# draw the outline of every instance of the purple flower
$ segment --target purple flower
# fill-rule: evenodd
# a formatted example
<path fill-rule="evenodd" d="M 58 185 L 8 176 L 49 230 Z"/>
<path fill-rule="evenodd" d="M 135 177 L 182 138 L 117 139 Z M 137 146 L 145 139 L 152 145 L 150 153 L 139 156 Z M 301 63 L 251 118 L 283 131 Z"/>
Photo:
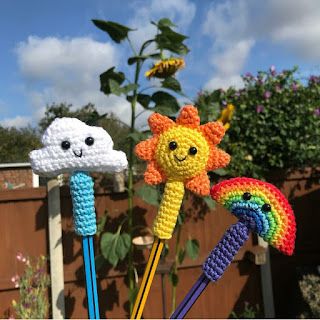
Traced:
<path fill-rule="evenodd" d="M 265 99 L 269 99 L 271 96 L 271 92 L 269 91 L 265 91 L 263 95 Z"/>
<path fill-rule="evenodd" d="M 293 83 L 291 88 L 292 88 L 293 91 L 297 91 L 298 87 L 298 84 L 297 83 Z"/>
<path fill-rule="evenodd" d="M 271 75 L 274 76 L 276 75 L 276 70 L 274 65 L 272 65 L 269 70 L 270 70 Z"/>
<path fill-rule="evenodd" d="M 236 97 L 239 97 L 241 94 L 238 90 L 235 94 Z"/>
<path fill-rule="evenodd" d="M 262 78 L 258 78 L 257 81 L 258 84 L 261 85 L 265 82 L 264 81 Z"/>
<path fill-rule="evenodd" d="M 314 110 L 314 115 L 316 116 L 320 116 L 320 108 L 318 108 Z"/>
<path fill-rule="evenodd" d="M 250 72 L 246 72 L 248 73 L 245 73 L 245 77 L 248 78 L 253 78 L 253 76 Z"/>
<path fill-rule="evenodd" d="M 259 113 L 263 112 L 264 110 L 264 106 L 260 105 L 257 105 L 256 108 L 256 112 Z"/>
<path fill-rule="evenodd" d="M 282 92 L 281 91 L 281 86 L 280 85 L 276 85 L 275 87 L 275 91 L 278 93 Z"/>
<path fill-rule="evenodd" d="M 222 102 L 223 107 L 224 106 L 228 105 L 227 104 L 227 103 L 224 99 Z"/>
<path fill-rule="evenodd" d="M 311 75 L 309 79 L 309 83 L 314 84 L 319 83 L 320 77 L 314 76 L 315 75 Z"/>

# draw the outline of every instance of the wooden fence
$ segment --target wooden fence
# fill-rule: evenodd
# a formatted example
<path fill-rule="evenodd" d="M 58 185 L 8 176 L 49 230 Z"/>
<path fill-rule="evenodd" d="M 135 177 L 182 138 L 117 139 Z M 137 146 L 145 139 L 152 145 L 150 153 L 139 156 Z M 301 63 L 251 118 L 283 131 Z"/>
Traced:
<path fill-rule="evenodd" d="M 0 251 L 1 255 L 0 274 L 0 317 L 9 314 L 12 299 L 18 299 L 18 291 L 10 280 L 13 275 L 21 273 L 24 267 L 15 258 L 17 251 L 36 257 L 41 254 L 48 255 L 47 194 L 46 188 L 42 188 L 6 191 L 0 191 Z M 317 236 L 320 216 L 317 206 L 320 200 L 320 189 L 317 183 L 309 184 L 310 178 L 302 175 L 283 184 L 283 190 L 291 196 L 298 223 L 297 254 L 291 258 L 280 256 L 275 251 L 271 251 L 275 303 L 277 316 L 289 317 L 293 299 L 289 291 L 292 286 L 297 287 L 296 266 L 307 263 L 320 264 L 320 242 Z M 257 240 L 251 237 L 245 247 L 241 249 L 235 260 L 227 270 L 222 279 L 215 284 L 210 284 L 206 291 L 196 303 L 188 315 L 191 318 L 227 318 L 232 311 L 242 312 L 245 300 L 252 305 L 258 304 L 263 313 L 262 291 L 260 277 L 260 268 L 251 261 L 246 253 L 255 250 Z M 196 261 L 186 259 L 180 269 L 179 274 L 180 279 L 177 292 L 177 304 L 183 298 L 201 272 L 201 265 L 209 252 L 219 240 L 225 231 L 236 219 L 219 206 L 214 210 L 209 211 L 203 204 L 190 197 L 186 206 L 187 220 L 181 236 L 183 242 L 190 237 L 199 239 L 200 245 L 200 254 Z M 66 318 L 87 318 L 80 238 L 73 233 L 71 198 L 67 187 L 61 187 L 61 200 L 65 293 Z M 120 263 L 115 270 L 109 265 L 104 266 L 98 273 L 98 286 L 101 309 L 101 317 L 116 318 L 128 318 L 128 302 L 125 264 Z M 171 306 L 171 286 L 167 276 L 161 282 L 161 275 L 157 273 L 143 314 L 145 318 L 162 318 L 165 305 L 166 317 L 170 316 Z M 105 228 L 114 232 L 118 223 L 125 215 L 127 208 L 127 198 L 125 193 L 97 192 L 95 205 L 98 217 L 102 216 L 107 208 L 110 219 Z M 134 223 L 151 226 L 156 213 L 156 208 L 148 205 L 138 198 L 134 200 Z M 142 272 L 149 253 L 146 249 L 135 253 L 135 259 L 138 270 Z M 166 266 L 170 266 L 173 256 L 168 255 Z M 170 248 L 174 248 L 175 238 L 169 241 Z"/>

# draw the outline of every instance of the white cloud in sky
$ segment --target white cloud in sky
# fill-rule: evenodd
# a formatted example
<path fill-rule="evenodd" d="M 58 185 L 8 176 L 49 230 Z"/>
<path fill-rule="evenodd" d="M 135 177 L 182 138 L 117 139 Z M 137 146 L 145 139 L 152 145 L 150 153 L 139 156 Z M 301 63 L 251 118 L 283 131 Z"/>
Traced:
<path fill-rule="evenodd" d="M 0 121 L 0 125 L 4 127 L 14 127 L 19 128 L 26 127 L 31 121 L 31 117 L 21 116 L 17 116 L 13 118 L 6 118 Z"/>
<path fill-rule="evenodd" d="M 78 108 L 83 106 L 90 102 L 95 104 L 98 110 L 102 112 L 112 112 L 125 122 L 129 124 L 128 110 L 129 104 L 124 97 L 107 96 L 100 92 L 99 74 L 111 67 L 118 64 L 121 53 L 116 47 L 109 43 L 101 43 L 88 37 L 78 38 L 64 38 L 50 37 L 42 38 L 30 36 L 26 41 L 19 43 L 16 50 L 20 69 L 25 81 L 25 91 L 34 109 L 34 119 L 39 120 L 44 114 L 46 104 L 65 102 Z"/>
<path fill-rule="evenodd" d="M 157 28 L 149 23 L 152 21 L 156 21 L 164 17 L 168 18 L 175 23 L 179 27 L 180 31 L 188 28 L 192 22 L 196 12 L 196 5 L 192 1 L 186 0 L 154 0 L 146 2 L 141 0 L 132 2 L 131 6 L 134 8 L 134 15 L 127 25 L 139 29 L 129 34 L 135 46 L 138 49 L 146 39 L 150 39 L 154 37 Z"/>
<path fill-rule="evenodd" d="M 210 37 L 212 42 L 211 47 L 212 56 L 210 61 L 214 69 L 213 75 L 206 85 L 206 88 L 211 89 L 219 87 L 227 87 L 231 84 L 238 83 L 235 79 L 240 79 L 240 72 L 243 72 L 243 68 L 251 53 L 251 49 L 261 40 L 280 45 L 286 51 L 300 58 L 311 61 L 317 61 L 320 57 L 320 43 L 318 40 L 320 37 L 320 1 L 316 0 L 309 0 L 305 1 L 295 0 L 275 0 L 261 1 L 239 0 L 227 1 L 221 2 L 215 2 L 208 11 L 202 27 L 203 33 Z"/>
<path fill-rule="evenodd" d="M 116 45 L 111 42 L 99 42 L 89 37 L 66 38 L 29 36 L 25 41 L 19 43 L 16 48 L 17 59 L 20 71 L 23 77 L 23 89 L 34 110 L 32 117 L 24 117 L 12 119 L 6 119 L 6 123 L 18 123 L 18 119 L 22 123 L 22 118 L 31 122 L 38 121 L 44 114 L 46 104 L 65 102 L 72 105 L 76 108 L 83 106 L 89 102 L 94 103 L 100 112 L 112 112 L 128 125 L 131 119 L 128 115 L 129 104 L 124 97 L 108 96 L 99 91 L 100 86 L 99 77 L 101 73 L 114 65 L 118 65 L 128 57 L 123 46 Z M 181 28 L 187 28 L 191 23 L 196 11 L 196 5 L 188 0 L 169 0 L 159 1 L 154 0 L 147 2 L 137 1 L 131 4 L 133 11 L 132 19 L 128 22 L 128 26 L 139 30 L 130 34 L 135 45 L 141 44 L 141 41 L 149 37 L 153 37 L 155 33 L 155 27 L 150 24 L 150 20 L 157 20 L 162 17 L 168 17 L 177 23 Z M 149 112 L 145 112 L 137 119 L 137 126 L 145 125 Z M 141 111 L 143 107 L 137 105 L 137 114 Z"/>

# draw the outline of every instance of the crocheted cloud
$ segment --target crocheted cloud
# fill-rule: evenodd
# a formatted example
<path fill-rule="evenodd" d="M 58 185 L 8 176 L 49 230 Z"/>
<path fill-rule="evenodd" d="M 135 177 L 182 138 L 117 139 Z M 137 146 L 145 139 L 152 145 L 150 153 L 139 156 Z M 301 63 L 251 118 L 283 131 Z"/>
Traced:
<path fill-rule="evenodd" d="M 52 122 L 43 135 L 42 140 L 44 147 L 41 149 L 32 151 L 29 155 L 31 165 L 35 173 L 42 175 L 53 176 L 67 172 L 71 172 L 79 170 L 84 171 L 115 172 L 119 172 L 123 170 L 127 167 L 127 160 L 124 152 L 113 150 L 113 142 L 109 134 L 103 128 L 90 126 L 75 118 L 57 118 Z"/>

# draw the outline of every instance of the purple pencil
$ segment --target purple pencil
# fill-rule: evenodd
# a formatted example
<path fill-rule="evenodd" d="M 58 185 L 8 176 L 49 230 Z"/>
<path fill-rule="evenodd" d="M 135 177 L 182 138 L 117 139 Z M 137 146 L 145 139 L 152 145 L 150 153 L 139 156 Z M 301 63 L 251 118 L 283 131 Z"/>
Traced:
<path fill-rule="evenodd" d="M 215 282 L 222 276 L 226 268 L 228 267 L 239 250 L 247 240 L 251 231 L 256 233 L 269 243 L 285 254 L 290 255 L 293 253 L 295 239 L 296 227 L 294 215 L 291 207 L 284 196 L 277 188 L 270 184 L 255 179 L 247 178 L 236 178 L 224 181 L 218 184 L 211 189 L 211 196 L 219 203 L 223 205 L 228 209 L 240 220 L 237 223 L 231 226 L 226 232 L 223 237 L 207 258 L 203 266 L 203 272 L 189 292 L 172 315 L 170 319 L 182 319 L 187 313 L 207 286 L 210 281 Z"/>

